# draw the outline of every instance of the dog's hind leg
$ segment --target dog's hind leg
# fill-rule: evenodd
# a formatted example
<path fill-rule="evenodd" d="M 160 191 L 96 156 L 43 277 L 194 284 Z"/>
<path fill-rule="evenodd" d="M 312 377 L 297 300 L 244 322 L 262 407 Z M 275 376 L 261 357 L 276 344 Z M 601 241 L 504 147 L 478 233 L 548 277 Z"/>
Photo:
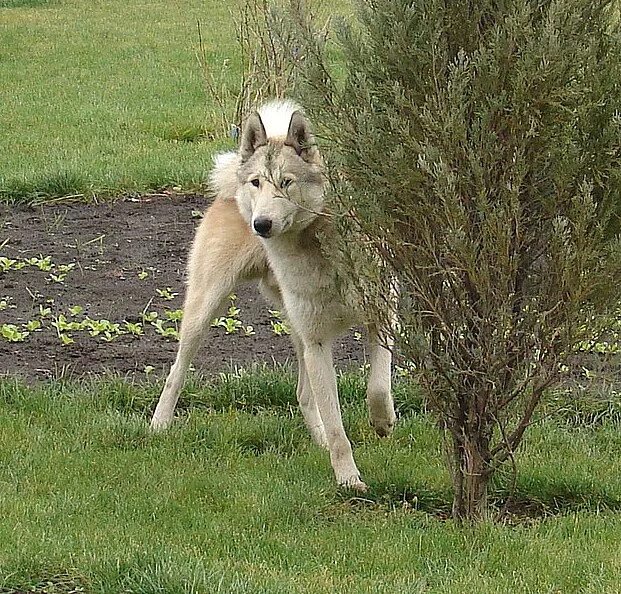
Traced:
<path fill-rule="evenodd" d="M 364 492 L 368 488 L 361 479 L 353 457 L 351 445 L 347 437 L 343 426 L 338 397 L 336 375 L 332 358 L 332 342 L 322 342 L 304 343 L 304 358 L 309 381 L 324 427 L 330 454 L 331 463 L 338 484 Z"/>
<path fill-rule="evenodd" d="M 391 367 L 393 342 L 391 337 L 378 331 L 375 326 L 368 326 L 370 369 L 367 390 L 367 401 L 371 423 L 378 435 L 384 437 L 390 435 L 393 429 L 396 419 L 391 391 Z"/>

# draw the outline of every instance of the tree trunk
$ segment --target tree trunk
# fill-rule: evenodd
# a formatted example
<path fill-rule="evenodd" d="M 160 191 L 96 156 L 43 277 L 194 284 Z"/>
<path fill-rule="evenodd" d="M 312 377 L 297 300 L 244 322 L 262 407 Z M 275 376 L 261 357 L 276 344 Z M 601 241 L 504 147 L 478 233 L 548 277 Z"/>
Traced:
<path fill-rule="evenodd" d="M 479 432 L 474 432 L 471 436 L 465 435 L 466 428 L 462 427 L 457 431 L 452 429 L 453 445 L 451 469 L 454 489 L 454 494 L 452 514 L 455 520 L 474 523 L 488 519 L 488 484 L 491 477 L 490 463 L 489 440 Z"/>

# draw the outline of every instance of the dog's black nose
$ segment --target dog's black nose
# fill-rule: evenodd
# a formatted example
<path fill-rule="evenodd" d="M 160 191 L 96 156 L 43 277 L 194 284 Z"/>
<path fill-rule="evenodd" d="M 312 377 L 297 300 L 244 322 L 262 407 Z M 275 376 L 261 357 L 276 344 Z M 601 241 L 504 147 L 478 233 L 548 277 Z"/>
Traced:
<path fill-rule="evenodd" d="M 263 237 L 269 237 L 272 226 L 272 220 L 267 218 L 256 218 L 253 223 L 254 228 L 257 233 L 258 234 Z"/>

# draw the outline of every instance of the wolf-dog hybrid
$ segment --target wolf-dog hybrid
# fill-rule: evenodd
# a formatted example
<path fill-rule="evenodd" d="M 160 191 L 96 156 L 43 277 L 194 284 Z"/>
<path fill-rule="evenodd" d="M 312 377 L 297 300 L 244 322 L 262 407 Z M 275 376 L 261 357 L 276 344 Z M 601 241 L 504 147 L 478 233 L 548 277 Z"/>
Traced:
<path fill-rule="evenodd" d="M 333 266 L 321 251 L 320 239 L 329 229 L 330 221 L 324 212 L 324 177 L 322 161 L 307 119 L 297 105 L 288 101 L 276 101 L 266 105 L 248 118 L 243 128 L 239 150 L 216 156 L 211 182 L 216 195 L 197 232 L 189 257 L 187 289 L 177 357 L 168 376 L 152 420 L 153 429 L 164 428 L 170 424 L 187 369 L 208 324 L 226 304 L 228 295 L 243 281 L 257 280 L 264 295 L 285 312 L 291 328 L 291 336 L 298 361 L 297 398 L 306 424 L 315 442 L 327 448 L 338 484 L 360 490 L 366 489 L 353 458 L 351 445 L 344 431 L 338 398 L 336 375 L 332 358 L 332 342 L 354 325 L 362 322 L 368 329 L 370 370 L 367 392 L 367 399 L 371 422 L 378 434 L 384 437 L 391 432 L 396 418 L 391 393 L 391 358 L 389 333 L 363 315 L 354 298 L 346 294 Z"/>

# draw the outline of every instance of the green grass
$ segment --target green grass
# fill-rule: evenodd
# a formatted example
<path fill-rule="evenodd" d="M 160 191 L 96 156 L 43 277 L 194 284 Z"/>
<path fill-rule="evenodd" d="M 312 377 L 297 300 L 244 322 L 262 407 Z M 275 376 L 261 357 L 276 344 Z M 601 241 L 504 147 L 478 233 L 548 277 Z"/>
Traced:
<path fill-rule="evenodd" d="M 226 58 L 234 62 L 227 83 L 236 88 L 235 59 L 237 51 L 231 12 L 236 3 L 195 0 L 183 2 L 110 0 L 102 3 L 79 0 L 28 1 L 0 0 L 0 87 L 0 198 L 15 200 L 81 194 L 87 196 L 179 184 L 187 187 L 203 182 L 213 152 L 227 143 L 227 139 L 208 140 L 211 134 L 209 116 L 215 105 L 206 94 L 196 54 L 198 44 L 197 23 L 200 19 L 208 58 L 218 71 Z"/>
<path fill-rule="evenodd" d="M 426 592 L 459 593 L 619 592 L 621 561 L 618 544 L 621 539 L 621 439 L 615 415 L 588 429 L 576 429 L 561 416 L 531 429 L 526 450 L 521 454 L 517 498 L 536 511 L 537 517 L 515 524 L 488 524 L 475 528 L 461 527 L 442 519 L 451 499 L 437 430 L 410 386 L 399 384 L 396 398 L 404 414 L 392 439 L 378 441 L 369 429 L 363 405 L 363 384 L 358 376 L 341 377 L 345 421 L 370 491 L 364 498 L 355 498 L 335 488 L 327 454 L 310 442 L 293 401 L 293 376 L 288 372 L 262 370 L 223 376 L 208 384 L 191 379 L 184 395 L 179 421 L 164 435 L 150 435 L 145 424 L 157 393 L 157 385 L 133 385 L 120 380 L 27 387 L 9 378 L 0 383 L 0 592 L 200 592 L 313 593 Z"/>

